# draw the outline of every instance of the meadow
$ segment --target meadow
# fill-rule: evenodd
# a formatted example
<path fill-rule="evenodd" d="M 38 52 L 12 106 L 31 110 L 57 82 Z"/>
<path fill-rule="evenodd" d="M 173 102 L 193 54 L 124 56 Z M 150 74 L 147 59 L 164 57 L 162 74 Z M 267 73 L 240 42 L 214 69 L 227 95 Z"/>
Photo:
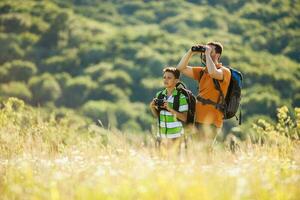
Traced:
<path fill-rule="evenodd" d="M 180 154 L 169 151 L 159 151 L 155 148 L 153 138 L 150 133 L 138 134 L 122 132 L 112 129 L 105 129 L 98 125 L 77 121 L 72 115 L 63 117 L 52 113 L 45 114 L 41 110 L 25 105 L 23 101 L 11 97 L 8 101 L 2 103 L 2 107 L 0 111 L 0 199 L 95 199 L 223 199 L 298 199 L 300 195 L 300 145 L 298 137 L 300 124 L 300 109 L 295 109 L 295 119 L 288 115 L 288 109 L 284 107 L 278 110 L 278 123 L 270 124 L 262 120 L 252 127 L 259 133 L 256 143 L 249 135 L 249 140 L 238 141 L 234 152 L 226 142 L 219 142 L 215 144 L 212 151 L 208 151 L 204 143 L 189 140 L 187 151 L 183 148 Z"/>
<path fill-rule="evenodd" d="M 300 1 L 290 0 L 230 0 L 222 1 L 208 0 L 136 1 L 106 0 L 0 0 L 0 196 L 0 200 L 55 199 L 152 199 L 214 199 L 218 200 L 233 199 L 281 199 L 300 200 L 300 51 Z M 155 123 L 148 106 L 155 94 L 162 89 L 162 69 L 166 66 L 176 66 L 183 55 L 193 44 L 203 44 L 209 41 L 218 41 L 223 44 L 222 63 L 241 71 L 244 77 L 242 95 L 243 124 L 237 127 L 235 120 L 227 120 L 223 128 L 233 140 L 220 137 L 212 149 L 203 142 L 197 142 L 189 138 L 187 150 L 182 147 L 182 152 L 159 150 L 155 147 L 154 128 Z M 197 82 L 181 78 L 196 95 Z M 190 65 L 199 66 L 199 56 L 191 60 Z"/>

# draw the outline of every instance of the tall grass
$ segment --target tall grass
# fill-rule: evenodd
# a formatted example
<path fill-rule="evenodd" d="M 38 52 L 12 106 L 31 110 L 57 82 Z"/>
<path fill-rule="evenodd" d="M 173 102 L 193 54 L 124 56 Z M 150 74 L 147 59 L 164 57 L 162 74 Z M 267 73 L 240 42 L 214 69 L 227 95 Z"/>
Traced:
<path fill-rule="evenodd" d="M 96 125 L 90 125 L 82 121 L 74 121 L 74 116 L 58 118 L 55 113 L 49 113 L 45 115 L 40 111 L 26 106 L 21 100 L 11 99 L 4 103 L 0 112 L 0 199 L 152 199 L 275 199 L 300 199 L 300 150 L 299 137 L 300 121 L 299 110 L 296 110 L 294 120 L 289 116 L 286 108 L 281 108 L 278 113 L 279 119 L 277 124 L 271 124 L 264 121 L 258 122 L 254 127 L 258 134 L 250 141 L 238 143 L 238 147 L 234 153 L 228 147 L 221 144 L 216 144 L 213 151 L 206 151 L 204 143 L 190 141 L 187 150 L 182 149 L 181 154 L 166 152 L 159 152 L 155 149 L 153 139 L 150 135 L 123 133 L 116 130 L 106 130 Z"/>

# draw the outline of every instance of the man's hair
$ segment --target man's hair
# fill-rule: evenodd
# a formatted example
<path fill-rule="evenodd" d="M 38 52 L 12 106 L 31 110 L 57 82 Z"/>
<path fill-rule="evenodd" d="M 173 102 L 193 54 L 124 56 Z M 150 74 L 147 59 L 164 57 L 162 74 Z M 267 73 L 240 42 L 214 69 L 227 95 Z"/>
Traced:
<path fill-rule="evenodd" d="M 163 69 L 163 73 L 167 72 L 171 72 L 170 73 L 174 74 L 175 78 L 178 79 L 180 78 L 180 72 L 177 68 L 173 67 L 167 67 Z"/>
<path fill-rule="evenodd" d="M 218 52 L 221 56 L 223 49 L 223 45 L 219 42 L 208 42 L 207 45 L 211 45 L 215 46 L 215 50 L 217 54 Z"/>

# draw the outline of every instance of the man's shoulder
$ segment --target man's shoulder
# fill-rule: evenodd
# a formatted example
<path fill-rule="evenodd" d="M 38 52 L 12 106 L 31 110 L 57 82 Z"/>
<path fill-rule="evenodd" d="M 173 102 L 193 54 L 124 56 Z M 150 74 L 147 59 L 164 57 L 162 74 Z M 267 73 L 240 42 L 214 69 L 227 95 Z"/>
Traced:
<path fill-rule="evenodd" d="M 223 72 L 225 72 L 226 75 L 231 75 L 231 72 L 229 68 L 230 67 L 224 66 L 222 64 L 221 68 Z"/>
<path fill-rule="evenodd" d="M 198 80 L 200 76 L 200 72 L 204 70 L 205 68 L 206 67 L 197 66 L 195 67 L 192 68 L 192 69 L 195 81 L 196 80 Z"/>

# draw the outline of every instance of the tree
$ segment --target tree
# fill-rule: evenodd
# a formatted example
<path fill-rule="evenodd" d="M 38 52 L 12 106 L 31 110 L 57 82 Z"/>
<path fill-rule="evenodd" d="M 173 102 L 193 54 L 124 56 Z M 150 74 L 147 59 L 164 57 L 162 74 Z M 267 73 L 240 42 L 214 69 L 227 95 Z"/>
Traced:
<path fill-rule="evenodd" d="M 74 108 L 82 105 L 87 99 L 90 93 L 96 86 L 95 82 L 92 81 L 90 77 L 84 76 L 81 76 L 74 78 L 67 81 L 66 86 L 66 87 L 63 94 L 64 96 L 63 100 L 63 104 L 69 107 L 73 107 Z"/>
<path fill-rule="evenodd" d="M 98 119 L 104 127 L 108 127 L 111 122 L 115 123 L 115 114 L 114 115 L 115 109 L 115 104 L 107 101 L 88 101 L 80 109 L 83 114 L 84 115 L 92 119 L 98 123 Z"/>
<path fill-rule="evenodd" d="M 244 113 L 244 116 L 248 117 L 259 114 L 263 114 L 269 116 L 273 118 L 276 116 L 276 109 L 280 106 L 285 104 L 286 103 L 280 96 L 279 92 L 275 90 L 272 86 L 264 86 L 254 85 L 253 87 L 249 89 L 244 91 L 244 93 L 242 101 L 242 105 Z"/>
<path fill-rule="evenodd" d="M 15 59 L 21 59 L 24 57 L 25 53 L 24 51 L 17 42 L 17 38 L 13 36 L 6 34 L 2 34 L 1 32 L 0 37 L 0 52 L 1 50 L 0 57 L 0 64 L 2 64 L 6 62 L 11 61 Z"/>
<path fill-rule="evenodd" d="M 89 76 L 94 80 L 96 80 L 100 78 L 107 72 L 112 70 L 113 68 L 112 64 L 107 62 L 100 62 L 100 63 L 93 65 L 92 65 L 88 67 L 84 70 L 84 74 Z"/>
<path fill-rule="evenodd" d="M 99 84 L 104 85 L 110 84 L 114 84 L 120 88 L 125 88 L 130 86 L 132 82 L 132 80 L 130 76 L 125 72 L 122 70 L 113 70 L 115 71 L 110 71 L 103 74 L 98 79 Z"/>
<path fill-rule="evenodd" d="M 107 51 L 104 45 L 88 45 L 80 47 L 79 52 L 80 53 L 78 53 L 82 61 L 82 65 L 86 66 L 89 65 L 99 63 L 100 61 L 105 59 L 108 55 Z"/>
<path fill-rule="evenodd" d="M 9 13 L 7 14 L 5 14 L 0 17 L 0 25 L 4 27 L 5 31 L 9 33 L 21 33 L 26 31 L 30 29 L 31 25 L 30 15 L 25 14 Z"/>
<path fill-rule="evenodd" d="M 61 89 L 58 83 L 55 79 L 54 77 L 47 73 L 44 74 L 40 76 L 38 76 L 32 77 L 29 81 L 29 87 L 33 95 L 33 103 L 36 105 L 41 104 L 39 105 L 43 105 L 48 102 L 54 102 L 60 97 L 61 93 Z"/>
<path fill-rule="evenodd" d="M 12 82 L 5 84 L 1 85 L 0 91 L 1 96 L 8 98 L 9 97 L 15 97 L 19 99 L 21 99 L 29 103 L 31 100 L 32 96 L 31 92 L 26 84 L 21 82 Z"/>
<path fill-rule="evenodd" d="M 3 67 L 7 72 L 6 76 L 8 76 L 4 79 L 11 81 L 23 81 L 27 82 L 29 79 L 31 77 L 36 74 L 37 70 L 37 69 L 34 63 L 28 61 L 18 60 L 14 60 L 14 61 L 6 63 L 5 63 Z"/>
<path fill-rule="evenodd" d="M 68 36 L 66 32 L 66 28 L 68 27 L 67 21 L 68 23 L 69 18 L 69 14 L 66 12 L 59 12 L 55 17 L 55 19 L 51 24 L 48 31 L 44 33 L 41 37 L 40 42 L 39 40 L 39 45 L 47 49 L 50 49 L 58 47 L 65 47 L 68 39 Z"/>
<path fill-rule="evenodd" d="M 93 90 L 93 92 L 91 92 L 90 97 L 91 99 L 104 100 L 111 102 L 115 102 L 119 101 L 128 100 L 128 97 L 126 89 L 118 87 L 117 86 L 113 84 L 109 84 L 103 85 L 98 84 L 98 87 Z"/>
<path fill-rule="evenodd" d="M 80 59 L 77 54 L 77 52 L 74 48 L 74 50 L 68 50 L 66 51 L 61 53 L 61 55 L 58 55 L 50 57 L 46 59 L 42 62 L 41 71 L 43 72 L 58 73 L 62 72 L 66 72 L 72 75 L 79 75 L 81 72 L 80 63 Z"/>

